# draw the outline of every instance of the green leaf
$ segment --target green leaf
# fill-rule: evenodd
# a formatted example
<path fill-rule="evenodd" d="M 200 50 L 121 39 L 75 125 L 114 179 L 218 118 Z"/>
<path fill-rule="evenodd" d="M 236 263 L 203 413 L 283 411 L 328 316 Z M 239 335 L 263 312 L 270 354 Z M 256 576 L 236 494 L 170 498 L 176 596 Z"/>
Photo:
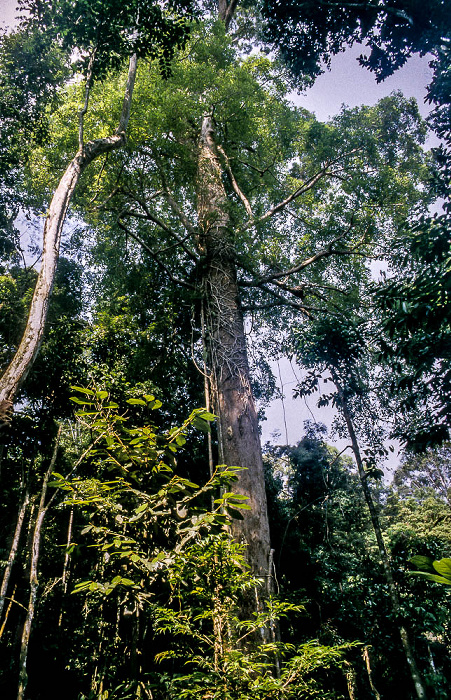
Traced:
<path fill-rule="evenodd" d="M 226 507 L 226 509 L 228 513 L 233 519 L 238 520 L 244 520 L 244 517 L 242 513 L 234 508 L 230 507 Z"/>
<path fill-rule="evenodd" d="M 451 585 L 451 559 L 445 558 L 438 561 L 434 561 L 433 564 L 434 569 L 443 577 L 445 577 Z"/>
<path fill-rule="evenodd" d="M 147 405 L 145 401 L 141 399 L 133 398 L 127 400 L 127 403 L 133 405 L 141 405 L 145 406 Z"/>
<path fill-rule="evenodd" d="M 203 411 L 198 414 L 201 419 L 208 421 L 212 421 L 216 420 L 217 416 L 207 411 Z"/>
<path fill-rule="evenodd" d="M 197 429 L 203 432 L 209 433 L 211 430 L 210 426 L 207 421 L 202 418 L 195 416 L 192 421 L 192 425 Z"/>
<path fill-rule="evenodd" d="M 75 403 L 81 405 L 93 406 L 94 404 L 91 402 L 84 400 L 82 400 L 77 397 L 70 397 L 70 400 Z"/>
<path fill-rule="evenodd" d="M 77 386 L 73 385 L 69 387 L 71 388 L 71 389 L 90 396 L 95 396 L 95 392 L 92 390 Z"/>
<path fill-rule="evenodd" d="M 413 556 L 408 562 L 422 570 L 427 571 L 433 571 L 433 562 L 434 560 L 430 557 L 418 555 Z"/>
<path fill-rule="evenodd" d="M 121 581 L 121 585 L 128 586 L 134 586 L 135 584 L 135 582 L 131 580 L 126 578 L 122 578 Z"/>

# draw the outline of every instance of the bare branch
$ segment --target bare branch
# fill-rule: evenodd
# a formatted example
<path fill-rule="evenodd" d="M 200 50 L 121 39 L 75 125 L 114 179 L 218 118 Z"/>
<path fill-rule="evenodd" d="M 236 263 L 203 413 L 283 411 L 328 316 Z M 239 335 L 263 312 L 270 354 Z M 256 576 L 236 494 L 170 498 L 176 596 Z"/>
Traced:
<path fill-rule="evenodd" d="M 142 207 L 146 214 L 142 214 L 138 212 L 129 210 L 121 213 L 119 217 L 130 216 L 151 221 L 153 223 L 158 226 L 176 241 L 193 261 L 197 262 L 198 258 L 186 244 L 186 237 L 185 239 L 180 236 L 161 219 L 152 212 L 150 210 L 146 203 L 135 196 L 134 199 Z"/>
<path fill-rule="evenodd" d="M 221 153 L 224 159 L 226 170 L 228 174 L 233 188 L 235 192 L 243 204 L 247 213 L 249 217 L 254 217 L 252 209 L 248 200 L 242 191 L 239 187 L 231 168 L 229 159 L 224 150 L 219 144 L 216 149 Z"/>
<path fill-rule="evenodd" d="M 184 227 L 193 237 L 196 237 L 197 231 L 195 227 L 191 223 L 177 203 L 168 186 L 165 174 L 160 162 L 156 157 L 155 161 L 159 171 L 163 186 L 166 199 L 169 205 Z"/>
<path fill-rule="evenodd" d="M 263 277 L 248 281 L 241 282 L 241 285 L 247 287 L 261 286 L 274 280 L 284 278 L 301 271 L 312 264 L 323 258 L 336 254 L 332 248 L 333 244 L 342 239 L 347 234 L 345 233 L 333 240 L 327 248 L 322 249 L 309 258 L 295 266 L 287 270 L 270 274 Z"/>
<path fill-rule="evenodd" d="M 261 169 L 254 165 L 245 161 L 238 159 L 238 160 L 241 164 L 246 166 L 253 170 L 254 170 L 262 177 L 267 172 L 269 172 L 273 178 L 277 180 L 277 179 L 270 169 L 274 166 L 275 160 L 275 158 L 273 158 L 273 162 L 269 165 L 263 169 Z"/>
<path fill-rule="evenodd" d="M 277 285 L 280 288 L 298 297 L 303 298 L 304 295 L 309 293 L 314 295 L 319 293 L 316 290 L 320 289 L 335 292 L 347 296 L 351 293 L 347 290 L 341 289 L 333 285 L 324 285 L 305 282 L 294 287 L 291 287 L 285 283 L 275 280 L 270 283 Z"/>
<path fill-rule="evenodd" d="M 297 265 L 287 270 L 273 273 L 253 280 L 245 281 L 240 282 L 241 286 L 248 287 L 260 286 L 263 284 L 287 277 L 301 271 L 312 264 L 323 258 L 338 255 L 360 254 L 357 249 L 365 244 L 365 234 L 352 248 L 340 250 L 335 250 L 332 246 L 347 236 L 354 225 L 354 215 L 352 215 L 350 224 L 345 232 L 330 242 L 326 248 L 322 249 L 309 258 L 303 261 Z"/>
<path fill-rule="evenodd" d="M 88 110 L 90 91 L 92 84 L 93 73 L 93 69 L 97 48 L 98 47 L 94 47 L 89 61 L 86 80 L 85 91 L 85 96 L 83 108 L 79 111 L 79 149 L 82 150 L 83 149 L 84 137 L 83 130 L 84 132 L 84 117 Z"/>
<path fill-rule="evenodd" d="M 131 56 L 129 64 L 129 70 L 124 94 L 123 105 L 118 127 L 115 133 L 120 136 L 124 136 L 129 122 L 131 107 L 131 101 L 136 77 L 137 59 L 137 55 L 135 54 Z"/>
<path fill-rule="evenodd" d="M 322 311 L 314 307 L 310 307 L 303 304 L 294 302 L 287 299 L 281 294 L 275 290 L 268 287 L 264 285 L 261 285 L 261 289 L 275 298 L 279 301 L 278 306 L 286 306 L 294 309 L 303 313 L 310 318 L 312 312 Z M 245 306 L 243 306 L 243 310 L 247 310 Z"/>
<path fill-rule="evenodd" d="M 306 181 L 303 185 L 298 188 L 290 195 L 287 198 L 270 209 L 264 214 L 255 220 L 250 220 L 244 225 L 243 230 L 246 230 L 251 227 L 262 223 L 273 216 L 277 213 L 285 208 L 289 204 L 311 189 L 323 178 L 330 175 L 329 168 L 342 159 L 360 150 L 360 148 L 356 147 L 332 160 L 326 162 L 322 169 Z"/>

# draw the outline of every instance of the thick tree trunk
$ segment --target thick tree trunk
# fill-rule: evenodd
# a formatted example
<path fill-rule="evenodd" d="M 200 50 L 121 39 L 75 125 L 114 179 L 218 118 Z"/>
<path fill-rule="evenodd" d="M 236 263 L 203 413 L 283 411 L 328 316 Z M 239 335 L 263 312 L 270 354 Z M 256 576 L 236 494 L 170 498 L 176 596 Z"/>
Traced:
<path fill-rule="evenodd" d="M 125 141 L 125 133 L 129 119 L 131 102 L 136 74 L 137 59 L 134 55 L 130 60 L 129 72 L 124 97 L 123 109 L 116 134 L 80 145 L 80 149 L 68 166 L 58 185 L 51 202 L 45 224 L 44 229 L 42 262 L 32 300 L 26 327 L 20 344 L 12 360 L 0 380 L 0 422 L 6 422 L 16 394 L 21 384 L 26 377 L 38 353 L 42 341 L 48 308 L 58 260 L 62 230 L 72 196 L 81 176 L 89 164 L 99 156 L 120 147 Z"/>
<path fill-rule="evenodd" d="M 246 542 L 248 560 L 255 574 L 268 580 L 269 574 L 270 539 L 261 449 L 256 410 L 251 387 L 243 320 L 236 277 L 235 254 L 228 212 L 227 196 L 222 179 L 222 170 L 215 143 L 213 118 L 205 115 L 202 124 L 199 149 L 198 172 L 198 213 L 200 230 L 198 245 L 203 261 L 201 269 L 207 331 L 205 335 L 210 365 L 212 394 L 218 418 L 219 460 L 230 466 L 244 467 L 234 491 L 248 497 L 249 511 L 243 511 L 244 519 L 234 521 L 233 529 L 236 539 Z"/>
<path fill-rule="evenodd" d="M 416 694 L 419 700 L 426 700 L 426 695 L 421 677 L 417 667 L 408 633 L 405 627 L 398 621 L 400 612 L 399 598 L 388 553 L 384 542 L 378 514 L 368 483 L 352 418 L 345 395 L 338 379 L 332 370 L 331 374 L 337 390 L 341 408 L 343 412 L 351 442 L 365 499 L 368 507 L 388 587 L 392 608 L 400 636 L 402 645 Z"/>

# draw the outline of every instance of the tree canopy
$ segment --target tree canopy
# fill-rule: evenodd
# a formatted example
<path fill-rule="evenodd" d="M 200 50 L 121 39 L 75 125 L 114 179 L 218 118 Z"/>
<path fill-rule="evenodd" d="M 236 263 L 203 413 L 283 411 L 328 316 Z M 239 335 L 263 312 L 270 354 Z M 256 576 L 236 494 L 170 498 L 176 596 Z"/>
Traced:
<path fill-rule="evenodd" d="M 1 206 L 0 330 L 2 527 L 7 534 L 1 553 L 0 644 L 7 663 L 0 673 L 0 690 L 8 700 L 67 696 L 70 700 L 299 698 L 327 700 L 398 696 L 403 700 L 446 697 L 449 653 L 447 594 L 434 572 L 446 574 L 450 553 L 448 447 L 435 445 L 449 436 L 449 211 L 432 216 L 428 210 L 448 193 L 448 43 L 449 22 L 442 2 L 423 3 L 344 3 L 196 2 L 22 1 L 23 21 L 0 42 L 1 126 L 6 136 L 0 150 Z M 429 122 L 445 142 L 431 153 L 424 148 L 428 131 L 415 102 L 396 91 L 372 106 L 346 107 L 325 123 L 293 103 L 293 87 L 313 80 L 332 54 L 357 41 L 366 41 L 371 52 L 363 62 L 382 79 L 414 52 L 434 51 L 434 80 L 428 91 L 434 108 Z M 349 444 L 342 454 L 329 445 L 325 428 L 309 422 L 295 445 L 260 445 L 259 414 L 277 392 L 271 361 L 293 356 L 308 371 L 295 390 L 301 395 L 321 387 L 320 404 L 333 403 L 339 411 L 336 428 Z M 392 484 L 384 483 L 382 466 L 389 434 L 429 450 L 423 457 L 406 454 Z M 19 241 L 24 220 L 43 232 L 43 248 Z M 374 283 L 374 260 L 387 270 L 384 280 Z M 410 576 L 413 560 L 426 575 Z"/>

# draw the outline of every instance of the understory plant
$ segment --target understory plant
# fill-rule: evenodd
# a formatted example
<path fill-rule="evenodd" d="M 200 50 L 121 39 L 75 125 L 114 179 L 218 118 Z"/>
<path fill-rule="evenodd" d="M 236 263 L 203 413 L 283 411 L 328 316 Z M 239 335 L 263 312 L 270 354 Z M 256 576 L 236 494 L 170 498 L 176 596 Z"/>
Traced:
<path fill-rule="evenodd" d="M 241 518 L 241 510 L 248 508 L 244 497 L 232 491 L 240 467 L 219 466 L 201 486 L 175 473 L 177 451 L 183 449 L 191 428 L 207 431 L 214 416 L 204 409 L 196 409 L 182 425 L 165 431 L 155 427 L 154 412 L 162 404 L 151 395 L 129 399 L 126 412 L 103 391 L 78 387 L 74 400 L 79 406 L 78 417 L 91 441 L 80 462 L 78 475 L 54 474 L 53 485 L 67 492 L 66 507 L 75 510 L 81 541 L 69 543 L 68 551 L 77 555 L 78 580 L 72 591 L 82 597 L 87 638 L 83 667 L 91 683 L 79 697 L 124 700 L 128 698 L 237 700 L 273 698 L 319 698 L 326 700 L 344 697 L 345 681 L 340 669 L 346 661 L 345 654 L 354 644 L 326 647 L 315 640 L 299 645 L 282 642 L 278 634 L 278 621 L 285 616 L 302 622 L 303 607 L 279 600 L 268 592 L 266 582 L 252 575 L 246 562 L 246 546 L 233 540 L 228 529 L 232 518 Z M 251 613 L 244 601 L 256 600 Z"/>

